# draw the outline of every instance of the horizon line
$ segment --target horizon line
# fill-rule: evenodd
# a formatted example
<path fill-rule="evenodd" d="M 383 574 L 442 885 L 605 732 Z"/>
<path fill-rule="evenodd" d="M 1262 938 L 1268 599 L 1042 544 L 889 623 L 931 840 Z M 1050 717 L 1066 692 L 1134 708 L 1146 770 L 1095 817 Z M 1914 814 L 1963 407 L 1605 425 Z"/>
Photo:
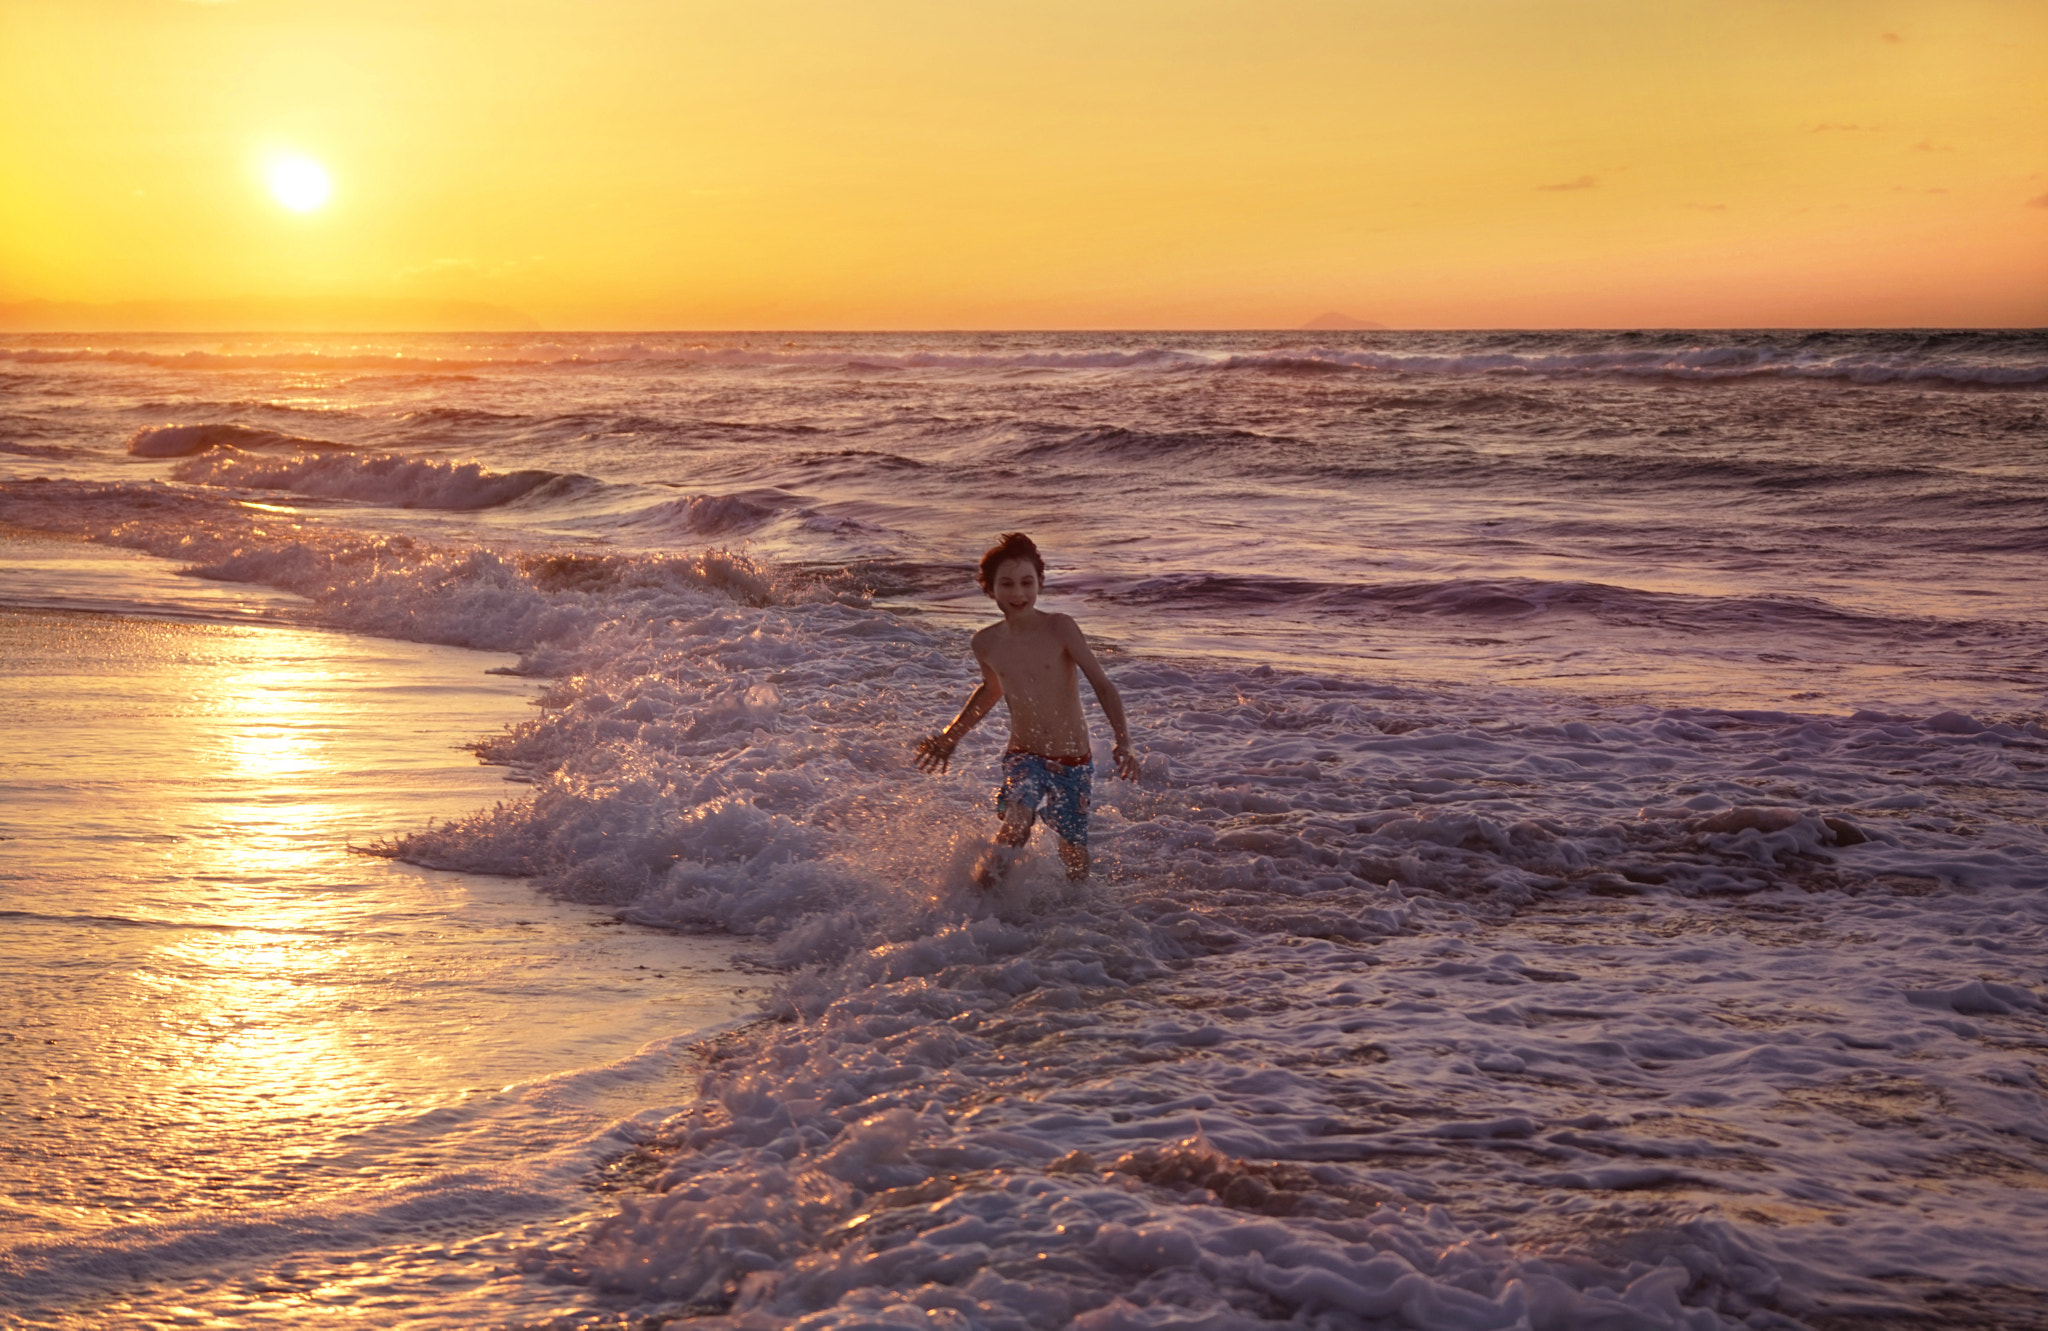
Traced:
<path fill-rule="evenodd" d="M 388 336 L 530 336 L 553 335 L 670 336 L 782 335 L 787 336 L 1060 334 L 1148 333 L 1165 334 L 1269 333 L 1366 335 L 1421 333 L 1559 333 L 1924 332 L 1933 333 L 1978 332 L 2048 333 L 2048 324 L 1755 324 L 1414 325 L 1367 328 L 1313 328 L 1300 325 L 1234 325 L 1176 326 L 1142 325 L 844 327 L 702 327 L 540 326 L 516 328 L 466 327 L 437 328 L 252 326 L 235 328 L 149 328 L 127 327 L 63 328 L 0 327 L 0 336 L 240 336 L 290 334 Z"/>

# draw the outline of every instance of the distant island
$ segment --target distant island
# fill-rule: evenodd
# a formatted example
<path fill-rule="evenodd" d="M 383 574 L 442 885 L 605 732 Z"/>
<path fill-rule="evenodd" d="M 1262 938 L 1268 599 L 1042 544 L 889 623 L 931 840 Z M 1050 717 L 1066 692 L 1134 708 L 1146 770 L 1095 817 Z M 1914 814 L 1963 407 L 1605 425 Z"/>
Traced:
<path fill-rule="evenodd" d="M 1299 327 L 1303 330 L 1388 330 L 1388 324 L 1359 319 L 1339 312 L 1327 312 L 1317 316 Z"/>

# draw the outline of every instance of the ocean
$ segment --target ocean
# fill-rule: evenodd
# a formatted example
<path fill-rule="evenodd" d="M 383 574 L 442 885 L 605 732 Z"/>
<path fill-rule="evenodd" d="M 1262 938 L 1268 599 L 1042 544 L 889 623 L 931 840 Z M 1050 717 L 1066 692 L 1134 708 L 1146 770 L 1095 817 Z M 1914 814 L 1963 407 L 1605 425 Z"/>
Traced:
<path fill-rule="evenodd" d="M 0 1319 L 27 1326 L 1059 1328 L 2048 1328 L 2048 333 L 1719 332 L 9 336 L 0 347 L 0 1030 Z M 973 886 L 1005 734 L 993 716 L 938 777 L 914 769 L 910 746 L 954 715 L 977 678 L 966 637 L 995 614 L 972 580 L 980 550 L 1004 530 L 1030 532 L 1049 559 L 1044 607 L 1075 616 L 1125 699 L 1144 776 L 1111 778 L 1100 711 L 1091 881 L 1068 884 L 1042 834 L 1001 888 Z"/>

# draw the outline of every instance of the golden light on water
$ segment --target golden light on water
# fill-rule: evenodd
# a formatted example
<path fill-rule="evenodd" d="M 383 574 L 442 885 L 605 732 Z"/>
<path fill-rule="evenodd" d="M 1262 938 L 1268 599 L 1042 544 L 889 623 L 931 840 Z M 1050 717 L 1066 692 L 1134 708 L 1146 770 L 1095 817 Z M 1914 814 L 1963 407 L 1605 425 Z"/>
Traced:
<path fill-rule="evenodd" d="M 328 202 L 332 192 L 331 180 L 325 168 L 311 158 L 295 154 L 280 157 L 270 165 L 267 174 L 268 187 L 276 200 L 292 211 L 302 213 L 314 211 Z"/>
<path fill-rule="evenodd" d="M 224 719 L 233 718 L 224 732 L 225 758 L 238 779 L 254 782 L 327 774 L 333 762 L 323 750 L 324 717 L 317 702 L 308 697 L 309 687 L 323 682 L 317 673 L 259 670 L 228 677 L 215 705 Z"/>

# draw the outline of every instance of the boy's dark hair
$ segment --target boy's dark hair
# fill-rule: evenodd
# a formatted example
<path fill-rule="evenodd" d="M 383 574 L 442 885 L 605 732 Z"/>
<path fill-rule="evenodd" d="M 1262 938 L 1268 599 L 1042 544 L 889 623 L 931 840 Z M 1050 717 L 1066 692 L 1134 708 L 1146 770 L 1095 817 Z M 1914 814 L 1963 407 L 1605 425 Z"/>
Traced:
<path fill-rule="evenodd" d="M 1034 565 L 1042 584 L 1045 572 L 1045 564 L 1035 544 L 1029 536 L 1019 531 L 1000 534 L 996 543 L 986 551 L 979 562 L 977 580 L 984 593 L 992 595 L 993 580 L 1001 564 L 1012 559 L 1027 559 Z"/>

